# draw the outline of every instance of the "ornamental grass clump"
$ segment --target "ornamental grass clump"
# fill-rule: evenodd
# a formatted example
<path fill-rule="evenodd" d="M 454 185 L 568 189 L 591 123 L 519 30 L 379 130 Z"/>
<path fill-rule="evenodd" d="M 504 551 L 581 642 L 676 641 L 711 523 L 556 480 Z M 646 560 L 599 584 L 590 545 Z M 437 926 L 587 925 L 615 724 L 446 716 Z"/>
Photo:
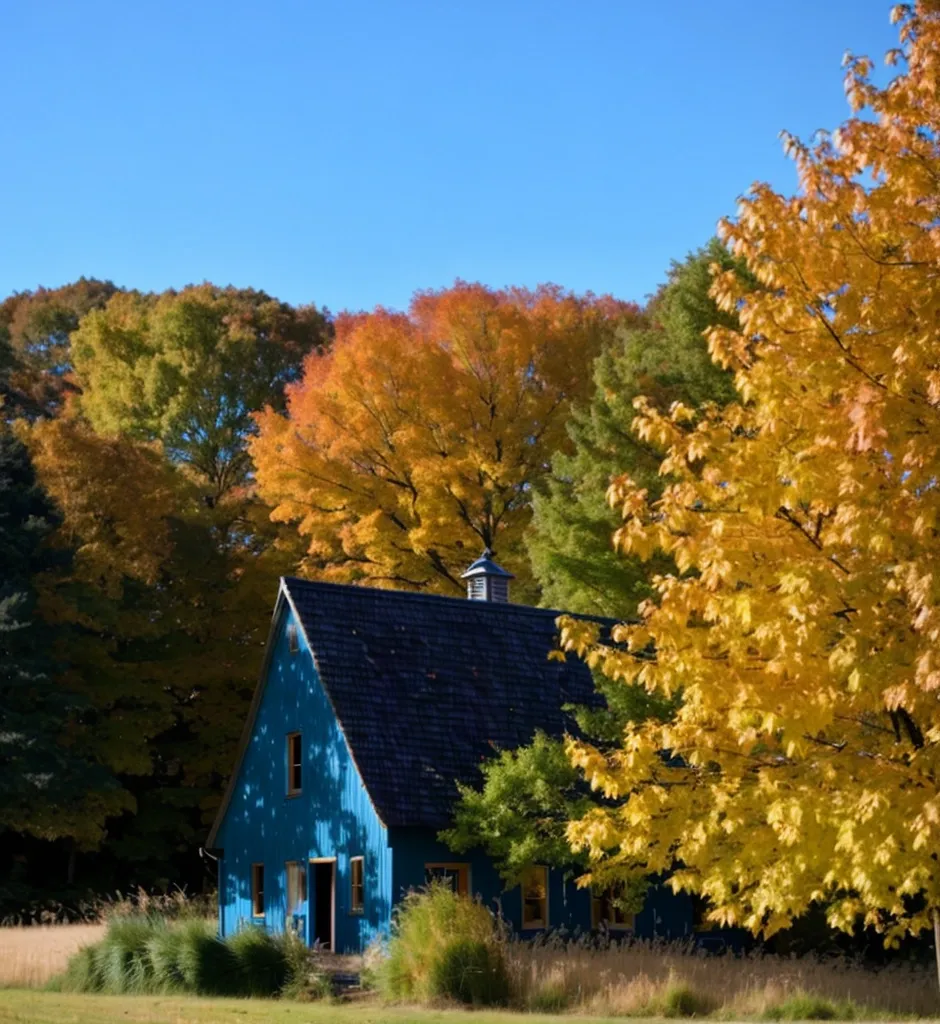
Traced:
<path fill-rule="evenodd" d="M 114 917 L 100 942 L 81 948 L 71 957 L 64 972 L 49 985 L 60 991 L 114 993 L 185 993 L 201 995 L 275 997 L 283 994 L 289 997 L 309 999 L 326 993 L 328 986 L 310 971 L 309 952 L 295 935 L 273 936 L 259 928 L 250 927 L 224 940 L 217 937 L 215 923 L 197 918 L 169 921 L 157 916 Z"/>
<path fill-rule="evenodd" d="M 99 969 L 101 978 L 100 989 L 105 992 L 118 994 L 125 993 L 145 992 L 153 989 L 153 972 L 150 960 L 148 945 L 154 935 L 164 930 L 167 926 L 162 919 L 144 916 L 114 918 L 100 944 L 94 959 Z"/>
<path fill-rule="evenodd" d="M 428 981 L 431 997 L 454 1000 L 461 1003 L 473 1005 L 492 1005 L 505 1003 L 508 998 L 508 980 L 502 955 L 498 946 L 478 939 L 458 938 L 450 941 L 432 962 Z"/>
<path fill-rule="evenodd" d="M 243 995 L 238 961 L 235 955 L 226 943 L 217 937 L 214 925 L 204 921 L 194 920 L 185 922 L 181 926 L 182 938 L 179 953 L 178 965 L 187 991 L 200 994 L 215 995 Z"/>
<path fill-rule="evenodd" d="M 241 988 L 247 995 L 264 997 L 274 995 L 283 989 L 288 979 L 288 963 L 284 941 L 279 937 L 275 937 L 262 928 L 248 926 L 237 933 L 225 944 L 234 958 Z"/>
<path fill-rule="evenodd" d="M 145 917 L 126 917 L 113 920 L 103 938 L 95 944 L 83 947 L 72 955 L 63 974 L 54 980 L 53 987 L 66 991 L 87 992 L 101 992 L 115 994 L 153 991 L 154 983 L 149 947 L 155 933 L 166 928 L 162 921 Z"/>
<path fill-rule="evenodd" d="M 69 992 L 95 993 L 101 990 L 101 978 L 97 961 L 97 954 L 100 944 L 82 946 L 69 959 L 64 972 L 48 981 L 46 987 L 51 990 Z"/>
<path fill-rule="evenodd" d="M 397 910 L 385 956 L 376 968 L 375 977 L 377 987 L 387 998 L 426 1001 L 445 999 L 478 1005 L 497 1005 L 508 1001 L 508 983 L 504 955 L 494 918 L 482 904 L 457 894 L 444 883 L 433 883 L 425 889 L 407 895 Z"/>
<path fill-rule="evenodd" d="M 838 1020 L 853 1020 L 862 1015 L 862 1011 L 850 1000 L 836 1001 L 803 991 L 797 991 L 778 1004 L 769 1008 L 764 1015 L 766 1019 L 777 1021 Z"/>
<path fill-rule="evenodd" d="M 324 969 L 320 956 L 316 955 L 297 933 L 288 929 L 277 940 L 284 956 L 286 968 L 286 977 L 280 992 L 282 998 L 303 1002 L 315 1001 L 329 997 L 332 993 L 332 979 Z"/>
<path fill-rule="evenodd" d="M 715 1008 L 711 1000 L 688 984 L 676 978 L 670 978 L 663 990 L 653 999 L 650 1010 L 666 1018 L 695 1017 L 706 1016 Z"/>
<path fill-rule="evenodd" d="M 157 990 L 167 992 L 186 989 L 185 980 L 180 965 L 181 952 L 184 940 L 183 930 L 179 927 L 168 927 L 155 931 L 149 940 L 147 946 L 155 986 Z"/>

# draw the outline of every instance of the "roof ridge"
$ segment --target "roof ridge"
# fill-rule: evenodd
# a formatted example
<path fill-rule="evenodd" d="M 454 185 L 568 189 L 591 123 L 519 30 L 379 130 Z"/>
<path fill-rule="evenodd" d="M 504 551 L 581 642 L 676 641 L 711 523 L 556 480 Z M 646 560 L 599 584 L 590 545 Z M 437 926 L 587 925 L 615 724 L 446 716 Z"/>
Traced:
<path fill-rule="evenodd" d="M 281 581 L 289 587 L 294 583 L 306 588 L 324 589 L 332 591 L 354 591 L 360 594 L 376 595 L 393 594 L 397 597 L 422 602 L 456 604 L 472 607 L 476 610 L 486 610 L 486 613 L 505 615 L 508 609 L 513 613 L 526 613 L 544 617 L 552 617 L 569 616 L 606 625 L 615 625 L 629 620 L 509 602 L 474 601 L 467 598 L 390 588 L 381 588 L 306 579 L 294 576 L 281 576 Z"/>

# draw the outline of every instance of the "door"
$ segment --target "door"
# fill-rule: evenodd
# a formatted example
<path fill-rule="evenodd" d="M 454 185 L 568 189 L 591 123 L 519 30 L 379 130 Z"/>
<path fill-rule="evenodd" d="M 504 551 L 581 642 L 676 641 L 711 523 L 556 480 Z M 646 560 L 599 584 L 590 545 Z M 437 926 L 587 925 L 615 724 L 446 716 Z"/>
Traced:
<path fill-rule="evenodd" d="M 319 944 L 322 949 L 334 950 L 335 900 L 336 863 L 334 859 L 318 859 L 311 862 L 310 923 L 311 921 L 310 945 Z"/>

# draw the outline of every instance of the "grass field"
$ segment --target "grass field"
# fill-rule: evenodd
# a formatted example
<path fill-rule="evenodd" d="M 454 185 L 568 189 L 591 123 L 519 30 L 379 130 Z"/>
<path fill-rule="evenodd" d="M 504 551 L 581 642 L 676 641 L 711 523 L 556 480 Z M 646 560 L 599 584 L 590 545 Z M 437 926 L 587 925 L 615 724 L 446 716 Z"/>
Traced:
<path fill-rule="evenodd" d="M 106 925 L 100 923 L 85 924 L 62 924 L 0 927 L 0 989 L 8 986 L 33 987 L 41 985 L 64 970 L 68 960 L 81 946 L 93 944 L 103 937 Z"/>
<path fill-rule="evenodd" d="M 791 1002 L 806 994 L 828 1001 L 837 1013 L 896 1020 L 906 1017 L 935 1018 L 940 1010 L 936 975 L 929 967 L 898 964 L 877 971 L 847 959 L 786 958 L 759 954 L 741 957 L 727 955 L 709 956 L 680 945 L 637 942 L 604 950 L 583 948 L 574 943 L 564 947 L 517 944 L 510 946 L 510 969 L 518 1001 L 534 1009 L 553 1012 L 564 1007 L 544 1001 L 554 993 L 567 994 L 564 1003 L 568 1009 L 599 1016 L 640 1017 L 662 1002 L 663 995 L 676 983 L 697 995 L 698 1016 L 707 1011 L 717 1018 L 766 1019 L 790 1001 L 787 1015 L 795 1009 Z"/>
<path fill-rule="evenodd" d="M 70 995 L 23 990 L 0 991 L 0 1024 L 112 1024 L 119 1021 L 128 1024 L 623 1024 L 624 1017 L 599 1017 L 577 1014 L 553 1015 L 499 1011 L 476 1011 L 387 1006 L 371 1001 L 344 1004 L 322 1003 L 304 1004 L 256 1000 L 204 999 L 189 997 Z M 644 1024 L 655 1024 L 656 1018 L 644 1018 Z M 735 1024 L 725 1017 L 722 1024 Z M 920 1018 L 919 1024 L 926 1024 L 927 1018 Z M 881 1017 L 882 1021 L 899 1018 Z"/>
<path fill-rule="evenodd" d="M 611 1018 L 556 1016 L 490 1011 L 480 1012 L 387 1006 L 371 1002 L 343 1004 L 318 1003 L 304 1004 L 253 1000 L 225 1000 L 173 997 L 69 995 L 20 990 L 0 991 L 0 1024 L 112 1024 L 117 1021 L 133 1024 L 290 1024 L 521 1024 L 581 1024 L 608 1024 Z"/>
<path fill-rule="evenodd" d="M 845 959 L 784 958 L 764 955 L 708 957 L 686 945 L 636 942 L 596 949 L 580 943 L 505 944 L 511 1006 L 531 1013 L 453 1011 L 390 1006 L 371 996 L 350 1003 L 236 1000 L 165 995 L 116 995 L 39 992 L 46 982 L 63 971 L 70 956 L 82 946 L 97 942 L 104 936 L 105 924 L 61 924 L 0 927 L 0 1023 L 94 1024 L 115 1020 L 153 1024 L 223 1024 L 230 1021 L 311 1024 L 447 1024 L 499 1024 L 511 1021 L 599 1021 L 641 1017 L 651 1021 L 657 1014 L 707 1016 L 717 1020 L 793 1020 L 807 1017 L 874 1020 L 937 1019 L 940 1009 L 936 976 L 931 965 L 898 964 L 879 970 Z M 113 986 L 116 991 L 133 991 L 133 986 Z"/>

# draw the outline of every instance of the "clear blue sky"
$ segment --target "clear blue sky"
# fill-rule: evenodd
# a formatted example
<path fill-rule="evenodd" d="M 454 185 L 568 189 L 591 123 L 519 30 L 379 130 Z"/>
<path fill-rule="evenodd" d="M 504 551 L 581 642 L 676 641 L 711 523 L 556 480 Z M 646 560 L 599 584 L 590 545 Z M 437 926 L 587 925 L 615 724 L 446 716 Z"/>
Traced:
<path fill-rule="evenodd" d="M 840 61 L 846 48 L 880 58 L 897 37 L 888 20 L 891 0 L 271 0 L 0 0 L 0 293 L 63 283 L 84 274 L 151 291 L 201 280 L 259 287 L 290 302 L 314 301 L 331 309 L 405 306 L 414 290 L 450 284 L 457 277 L 497 285 L 548 282 L 641 300 L 661 281 L 670 260 L 703 243 L 755 178 L 792 192 L 796 178 L 776 136 L 783 127 L 804 136 L 846 117 Z"/>

